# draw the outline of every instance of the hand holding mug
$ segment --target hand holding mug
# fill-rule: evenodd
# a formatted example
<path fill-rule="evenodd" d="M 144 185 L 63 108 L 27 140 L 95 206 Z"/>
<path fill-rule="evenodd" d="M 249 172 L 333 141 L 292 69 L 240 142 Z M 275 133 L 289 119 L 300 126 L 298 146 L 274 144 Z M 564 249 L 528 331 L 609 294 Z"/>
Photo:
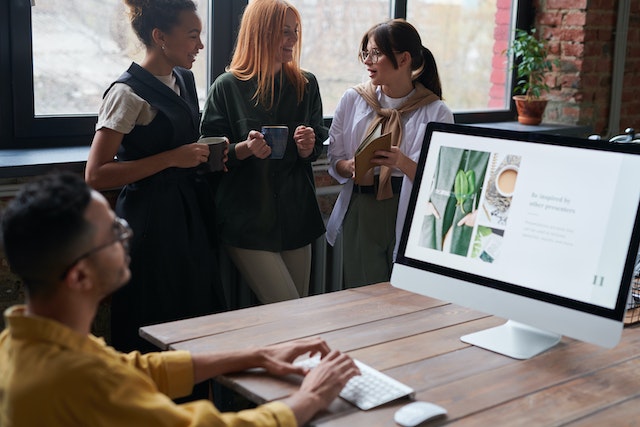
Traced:
<path fill-rule="evenodd" d="M 271 149 L 267 143 L 262 133 L 253 130 L 249 132 L 247 139 L 245 143 L 250 153 L 256 157 L 262 159 L 268 158 L 271 154 Z"/>
<path fill-rule="evenodd" d="M 180 146 L 167 152 L 170 153 L 170 158 L 171 166 L 181 168 L 190 168 L 195 167 L 207 161 L 209 154 L 209 148 L 206 144 L 192 143 Z"/>
<path fill-rule="evenodd" d="M 201 144 L 206 144 L 208 148 L 209 152 L 207 164 L 208 165 L 207 172 L 215 172 L 225 170 L 226 168 L 224 164 L 226 162 L 228 150 L 228 139 L 225 137 L 202 137 L 197 141 Z"/>

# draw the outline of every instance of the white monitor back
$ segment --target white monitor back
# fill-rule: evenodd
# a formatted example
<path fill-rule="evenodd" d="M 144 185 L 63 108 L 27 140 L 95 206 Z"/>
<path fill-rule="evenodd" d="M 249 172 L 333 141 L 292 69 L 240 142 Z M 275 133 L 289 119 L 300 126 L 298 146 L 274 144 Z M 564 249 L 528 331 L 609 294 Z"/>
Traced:
<path fill-rule="evenodd" d="M 430 123 L 427 130 L 391 282 L 394 286 L 475 309 L 512 320 L 502 327 L 463 337 L 464 341 L 517 358 L 529 358 L 554 345 L 564 335 L 610 348 L 619 342 L 639 242 L 640 170 L 640 147 L 632 144 L 621 145 L 561 136 L 498 130 L 459 125 Z"/>

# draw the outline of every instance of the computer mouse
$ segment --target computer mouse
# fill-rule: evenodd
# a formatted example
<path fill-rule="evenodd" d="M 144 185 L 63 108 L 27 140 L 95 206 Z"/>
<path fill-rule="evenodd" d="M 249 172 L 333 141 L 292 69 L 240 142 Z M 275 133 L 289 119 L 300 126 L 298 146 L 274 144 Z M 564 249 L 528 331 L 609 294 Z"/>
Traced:
<path fill-rule="evenodd" d="M 446 415 L 447 411 L 442 407 L 433 403 L 420 401 L 416 401 L 406 405 L 396 411 L 394 417 L 394 421 L 402 427 L 414 427 L 426 421 L 442 415 Z"/>

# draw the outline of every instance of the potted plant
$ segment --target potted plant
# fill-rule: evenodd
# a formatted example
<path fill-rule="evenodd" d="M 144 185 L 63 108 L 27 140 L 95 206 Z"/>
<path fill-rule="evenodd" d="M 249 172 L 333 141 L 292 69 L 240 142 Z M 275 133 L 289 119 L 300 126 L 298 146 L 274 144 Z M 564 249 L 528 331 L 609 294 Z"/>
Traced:
<path fill-rule="evenodd" d="M 557 60 L 553 61 L 548 59 L 548 44 L 543 40 L 537 39 L 535 27 L 529 32 L 520 29 L 516 30 L 515 38 L 510 46 L 505 52 L 509 55 L 513 55 L 514 62 L 511 69 L 516 69 L 516 84 L 514 88 L 514 99 L 518 113 L 518 121 L 523 124 L 536 125 L 540 123 L 548 100 L 542 95 L 550 89 L 545 80 L 545 73 L 552 70 L 552 65 L 557 64 Z"/>

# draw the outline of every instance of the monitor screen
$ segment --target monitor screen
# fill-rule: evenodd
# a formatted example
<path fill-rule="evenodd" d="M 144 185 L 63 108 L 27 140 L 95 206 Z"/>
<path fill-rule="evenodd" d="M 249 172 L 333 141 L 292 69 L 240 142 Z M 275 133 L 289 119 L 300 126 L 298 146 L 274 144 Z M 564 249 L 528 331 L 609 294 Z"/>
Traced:
<path fill-rule="evenodd" d="M 508 319 L 505 325 L 462 337 L 463 341 L 518 358 L 528 358 L 556 344 L 563 335 L 608 347 L 614 347 L 620 338 L 639 240 L 640 164 L 640 146 L 633 144 L 619 144 L 545 134 L 499 130 L 430 122 L 427 129 L 391 282 L 394 286 L 462 305 Z"/>

